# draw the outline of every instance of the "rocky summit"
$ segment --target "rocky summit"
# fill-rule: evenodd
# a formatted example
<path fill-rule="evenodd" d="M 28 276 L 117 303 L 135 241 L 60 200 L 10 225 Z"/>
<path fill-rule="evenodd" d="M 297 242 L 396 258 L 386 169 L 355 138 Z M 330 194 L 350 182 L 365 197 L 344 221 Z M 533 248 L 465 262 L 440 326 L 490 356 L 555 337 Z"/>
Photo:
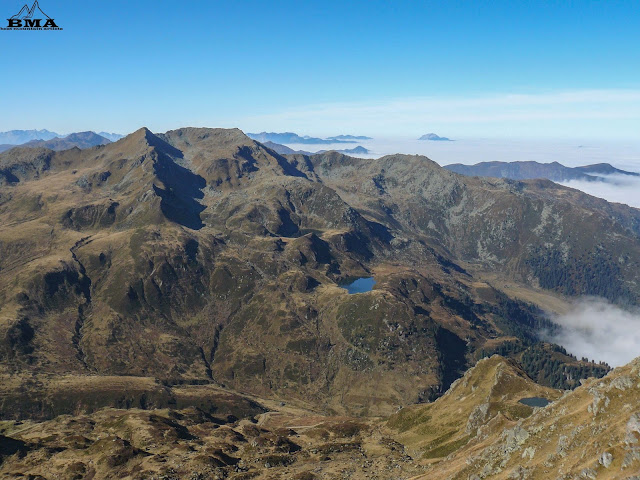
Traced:
<path fill-rule="evenodd" d="M 423 156 L 392 155 L 373 160 L 355 158 L 333 151 L 315 155 L 281 154 L 233 129 L 182 128 L 157 135 L 143 128 L 117 141 L 84 149 L 53 150 L 42 146 L 12 148 L 0 155 L 0 473 L 7 478 L 543 478 L 627 478 L 640 469 L 635 428 L 638 382 L 636 363 L 608 374 L 609 366 L 579 359 L 559 346 L 540 341 L 539 332 L 556 328 L 547 314 L 566 311 L 573 296 L 593 295 L 627 307 L 640 301 L 640 210 L 608 202 L 544 180 L 513 180 L 458 176 Z M 371 290 L 352 294 L 344 286 L 361 277 L 376 279 Z M 552 402 L 542 409 L 519 402 L 528 397 Z"/>

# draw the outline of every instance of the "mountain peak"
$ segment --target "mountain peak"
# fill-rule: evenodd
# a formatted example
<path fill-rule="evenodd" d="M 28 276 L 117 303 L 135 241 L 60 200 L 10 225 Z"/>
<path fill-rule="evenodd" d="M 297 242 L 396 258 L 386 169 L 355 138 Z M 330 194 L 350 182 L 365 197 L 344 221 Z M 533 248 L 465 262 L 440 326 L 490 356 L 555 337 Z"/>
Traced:
<path fill-rule="evenodd" d="M 129 136 L 136 138 L 140 138 L 142 137 L 147 138 L 151 135 L 153 135 L 153 131 L 152 133 L 145 125 L 137 130 L 128 135 Z"/>
<path fill-rule="evenodd" d="M 223 128 L 197 127 L 182 127 L 174 130 L 167 131 L 163 136 L 169 138 L 179 138 L 187 141 L 192 144 L 203 141 L 214 141 L 218 143 L 248 143 L 252 141 L 243 131 L 238 128 L 227 129 Z"/>
<path fill-rule="evenodd" d="M 175 158 L 179 158 L 183 156 L 181 151 L 177 149 L 167 141 L 164 135 L 156 135 L 146 127 L 142 127 L 114 143 L 113 145 L 119 145 L 116 148 L 122 149 L 123 153 L 128 156 L 134 155 L 134 152 L 151 148 L 155 150 L 169 155 Z"/>
<path fill-rule="evenodd" d="M 40 147 L 47 148 L 49 149 L 59 151 L 75 148 L 83 149 L 101 145 L 105 145 L 111 143 L 109 140 L 91 131 L 73 133 L 61 138 L 60 137 L 47 140 L 32 140 L 22 145 L 29 148 Z"/>
<path fill-rule="evenodd" d="M 442 137 L 434 133 L 427 133 L 429 134 L 422 135 L 419 139 L 419 140 L 438 141 L 454 141 L 449 138 L 445 137 Z"/>
<path fill-rule="evenodd" d="M 124 135 L 116 133 L 112 133 L 104 131 L 98 132 L 98 136 L 99 135 L 113 142 L 114 142 L 124 137 Z"/>
<path fill-rule="evenodd" d="M 102 136 L 92 131 L 84 131 L 82 132 L 77 132 L 69 134 L 69 135 L 64 138 L 68 139 L 89 138 L 104 139 Z"/>
<path fill-rule="evenodd" d="M 147 144 L 151 146 L 158 140 L 160 140 L 153 132 L 146 127 L 142 127 L 137 130 L 124 137 L 116 143 L 134 143 L 134 142 Z"/>
<path fill-rule="evenodd" d="M 6 144 L 17 145 L 26 143 L 32 140 L 49 140 L 63 135 L 43 129 L 41 130 L 32 129 L 30 130 L 12 130 L 4 132 L 0 132 L 0 144 Z"/>

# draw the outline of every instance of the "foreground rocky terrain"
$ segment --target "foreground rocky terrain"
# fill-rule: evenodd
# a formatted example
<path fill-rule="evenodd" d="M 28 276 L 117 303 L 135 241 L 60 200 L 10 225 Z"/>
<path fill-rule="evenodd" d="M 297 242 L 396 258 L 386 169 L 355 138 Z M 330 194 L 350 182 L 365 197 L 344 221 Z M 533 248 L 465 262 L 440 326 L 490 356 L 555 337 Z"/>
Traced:
<path fill-rule="evenodd" d="M 63 415 L 42 423 L 30 421 L 5 421 L 0 424 L 0 474 L 5 478 L 248 479 L 318 479 L 322 478 L 389 479 L 478 479 L 489 478 L 522 479 L 575 478 L 636 479 L 640 469 L 640 359 L 614 371 L 602 379 L 591 379 L 573 391 L 565 393 L 535 384 L 511 361 L 495 355 L 481 361 L 452 386 L 448 392 L 433 403 L 408 407 L 387 419 L 323 415 L 299 406 L 265 401 L 261 411 L 248 409 L 231 414 L 227 409 L 211 414 L 198 408 L 174 409 L 103 409 L 90 414 Z M 544 398 L 553 402 L 543 408 L 528 407 L 518 400 L 532 397 Z"/>
<path fill-rule="evenodd" d="M 492 418 L 484 414 L 487 404 L 481 404 L 475 412 L 485 416 L 483 424 L 473 423 L 480 415 L 470 416 L 467 426 L 471 439 L 465 446 L 452 452 L 445 461 L 434 463 L 421 478 L 447 478 L 546 479 L 551 478 L 620 479 L 637 480 L 640 476 L 640 413 L 638 409 L 640 389 L 640 358 L 623 367 L 618 368 L 602 379 L 589 379 L 580 387 L 564 395 L 546 407 L 538 409 L 531 415 L 516 421 L 501 412 Z M 474 379 L 472 371 L 459 381 L 468 384 Z M 495 408 L 493 402 L 489 402 L 488 412 Z M 450 402 L 452 408 L 456 403 Z"/>
<path fill-rule="evenodd" d="M 534 412 L 518 403 L 520 393 L 554 399 L 560 394 L 548 387 L 575 388 L 582 378 L 607 374 L 608 366 L 578 359 L 538 338 L 539 329 L 554 330 L 549 314 L 568 310 L 572 297 L 595 295 L 624 306 L 639 304 L 640 211 L 548 182 L 469 178 L 449 172 L 423 156 L 392 155 L 375 160 L 356 159 L 337 153 L 281 155 L 235 130 L 185 128 L 157 135 L 144 128 L 116 142 L 85 149 L 13 148 L 0 156 L 0 417 L 6 421 L 3 445 L 5 471 L 66 478 L 70 457 L 87 456 L 76 478 L 148 475 L 196 472 L 195 456 L 215 457 L 202 475 L 248 474 L 225 456 L 263 466 L 267 479 L 279 460 L 262 460 L 271 454 L 305 459 L 286 471 L 304 476 L 328 456 L 326 475 L 368 475 L 397 468 L 406 476 L 419 475 L 429 462 L 478 440 L 466 421 L 422 427 L 415 421 L 435 415 L 416 413 L 417 420 L 386 419 L 402 408 L 430 402 L 461 387 L 448 388 L 481 358 L 498 352 L 511 357 L 499 371 L 518 384 L 516 394 L 482 390 L 484 397 L 457 403 L 464 419 L 476 412 L 484 423 L 495 417 L 513 422 Z M 363 276 L 377 281 L 372 291 L 350 295 L 343 285 Z M 73 430 L 85 438 L 79 445 L 64 443 Z M 252 425 L 265 429 L 254 435 L 243 431 Z M 265 447 L 249 438 L 266 434 Z M 427 403 L 425 413 L 444 403 Z M 346 434 L 340 426 L 358 424 Z"/>

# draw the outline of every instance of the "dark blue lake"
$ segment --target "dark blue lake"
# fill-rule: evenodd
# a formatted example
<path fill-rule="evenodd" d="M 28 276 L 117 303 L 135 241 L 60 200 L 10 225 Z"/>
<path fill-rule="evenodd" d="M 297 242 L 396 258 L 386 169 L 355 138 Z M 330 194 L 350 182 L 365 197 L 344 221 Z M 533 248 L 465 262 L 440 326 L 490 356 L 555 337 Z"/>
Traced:
<path fill-rule="evenodd" d="M 366 278 L 360 278 L 356 280 L 349 284 L 338 285 L 347 290 L 349 294 L 353 294 L 362 293 L 366 292 L 371 291 L 376 282 L 373 277 Z"/>
<path fill-rule="evenodd" d="M 529 398 L 524 398 L 519 400 L 519 402 L 525 405 L 532 407 L 544 407 L 551 403 L 548 399 L 540 397 L 527 397 Z"/>

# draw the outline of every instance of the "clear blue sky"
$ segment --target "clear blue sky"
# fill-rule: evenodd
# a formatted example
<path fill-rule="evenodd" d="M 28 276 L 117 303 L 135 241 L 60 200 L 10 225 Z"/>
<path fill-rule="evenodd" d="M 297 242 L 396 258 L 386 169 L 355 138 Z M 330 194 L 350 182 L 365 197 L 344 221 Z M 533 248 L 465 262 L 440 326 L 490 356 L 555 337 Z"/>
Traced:
<path fill-rule="evenodd" d="M 2 106 L 0 129 L 43 128 L 64 132 L 89 129 L 128 132 L 144 124 L 156 132 L 186 125 L 239 127 L 248 130 L 288 130 L 309 134 L 367 133 L 414 134 L 432 131 L 447 135 L 544 136 L 578 136 L 601 132 L 603 137 L 631 137 L 640 133 L 640 1 L 426 1 L 298 2 L 202 1 L 74 1 L 40 0 L 40 7 L 65 30 L 58 32 L 28 32 L 0 31 Z M 0 19 L 8 18 L 32 0 L 0 0 Z"/>

